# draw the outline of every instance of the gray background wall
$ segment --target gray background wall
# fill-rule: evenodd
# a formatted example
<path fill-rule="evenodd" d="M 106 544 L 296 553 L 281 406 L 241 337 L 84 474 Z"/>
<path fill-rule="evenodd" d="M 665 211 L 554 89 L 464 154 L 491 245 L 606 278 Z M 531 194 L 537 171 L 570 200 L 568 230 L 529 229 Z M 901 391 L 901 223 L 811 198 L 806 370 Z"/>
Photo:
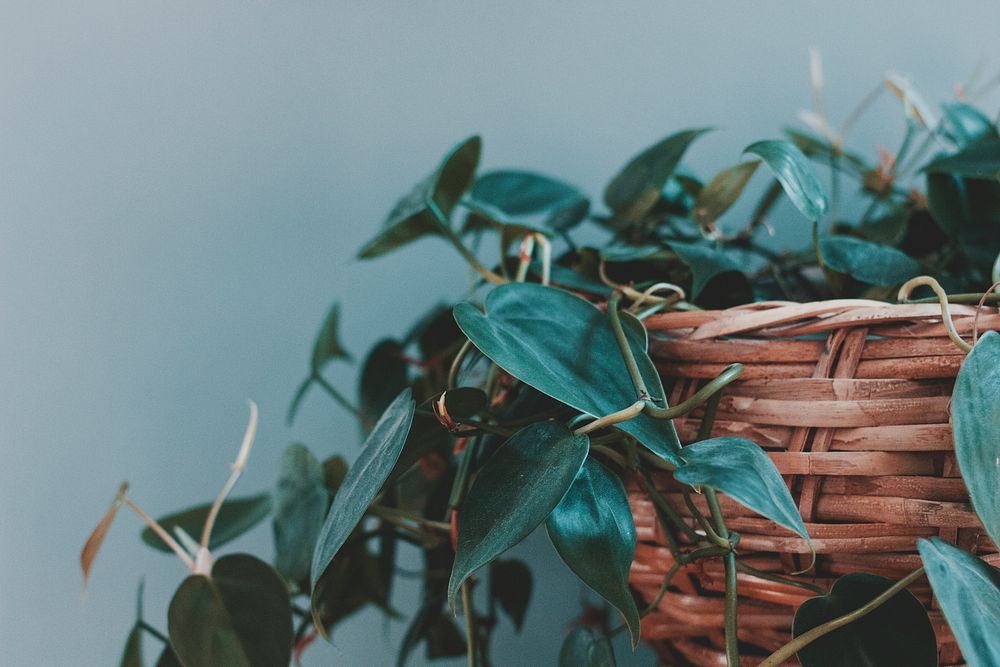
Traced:
<path fill-rule="evenodd" d="M 699 143 L 687 162 L 704 173 L 729 164 L 749 141 L 772 136 L 809 102 L 807 46 L 817 45 L 825 55 L 829 115 L 841 119 L 889 66 L 911 74 L 930 100 L 941 99 L 982 60 L 995 72 L 1000 66 L 998 3 L 828 2 L 713 3 L 207 2 L 3 2 L 0 11 L 0 665 L 114 665 L 133 615 L 133 590 L 145 573 L 148 618 L 162 627 L 166 602 L 184 572 L 176 561 L 143 548 L 134 516 L 121 515 L 97 564 L 87 599 L 81 604 L 77 557 L 82 541 L 124 478 L 131 480 L 135 500 L 156 515 L 215 495 L 244 429 L 248 396 L 260 402 L 262 419 L 258 442 L 239 493 L 269 488 L 281 449 L 295 437 L 322 454 L 356 452 L 357 432 L 347 415 L 314 393 L 292 431 L 282 421 L 288 399 L 305 370 L 310 340 L 331 301 L 343 302 L 345 340 L 361 356 L 374 332 L 400 333 L 425 306 L 460 294 L 468 275 L 450 247 L 427 240 L 386 261 L 360 263 L 351 259 L 396 198 L 456 141 L 475 131 L 485 136 L 485 167 L 522 166 L 560 175 L 594 194 L 631 153 L 674 130 L 707 123 L 722 128 Z M 545 541 L 534 539 L 521 552 L 546 563 L 523 638 L 502 635 L 497 664 L 551 664 L 581 590 L 556 563 Z M 332 646 L 312 649 L 309 664 L 388 665 L 403 628 L 366 614 L 345 625 Z M 899 107 L 885 98 L 851 141 L 861 151 L 899 140 Z M 269 528 L 263 527 L 234 546 L 270 555 Z M 341 365 L 329 374 L 336 385 L 353 394 L 353 369 Z"/>

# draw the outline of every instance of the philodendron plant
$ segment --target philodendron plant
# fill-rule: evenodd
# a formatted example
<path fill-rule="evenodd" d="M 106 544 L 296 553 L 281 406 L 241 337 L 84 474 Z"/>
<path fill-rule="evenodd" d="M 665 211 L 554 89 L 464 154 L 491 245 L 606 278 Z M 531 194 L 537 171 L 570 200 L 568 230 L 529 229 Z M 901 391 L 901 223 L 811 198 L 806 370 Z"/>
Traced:
<path fill-rule="evenodd" d="M 599 209 L 574 186 L 533 172 L 508 170 L 476 173 L 482 144 L 477 136 L 460 143 L 390 211 L 384 227 L 359 253 L 374 258 L 424 236 L 442 236 L 476 272 L 475 286 L 464 302 L 427 313 L 404 337 L 375 341 L 363 362 L 356 401 L 346 398 L 325 377 L 333 364 L 350 359 L 337 337 L 339 309 L 332 309 L 316 338 L 306 378 L 291 404 L 290 422 L 311 390 L 320 389 L 356 417 L 366 440 L 353 465 L 334 455 L 324 460 L 299 443 L 287 448 L 272 492 L 232 499 L 228 496 L 247 460 L 256 422 L 256 407 L 231 475 L 214 502 L 154 520 L 134 503 L 124 485 L 81 556 L 85 576 L 119 506 L 132 508 L 148 526 L 141 537 L 154 549 L 173 552 L 189 571 L 170 603 L 165 633 L 139 617 L 128 637 L 122 666 L 141 666 L 143 635 L 160 640 L 158 665 L 285 667 L 319 635 L 329 638 L 343 620 L 369 604 L 408 624 L 397 661 L 402 666 L 422 644 L 429 659 L 466 654 L 469 665 L 491 665 L 492 634 L 501 622 L 521 630 L 534 584 L 528 565 L 505 554 L 542 525 L 565 565 L 602 600 L 551 654 L 562 665 L 613 665 L 612 635 L 627 632 L 633 647 L 641 640 L 641 618 L 657 606 L 681 566 L 703 559 L 721 559 L 726 574 L 724 631 L 729 665 L 739 665 L 736 572 L 751 572 L 815 592 L 795 615 L 793 639 L 759 664 L 774 667 L 796 656 L 803 665 L 936 665 L 938 648 L 926 611 L 906 587 L 926 576 L 970 666 L 1000 665 L 1000 570 L 938 539 L 918 540 L 923 566 L 897 582 L 871 574 L 847 574 L 826 592 L 789 574 L 758 573 L 740 558 L 739 534 L 729 529 L 718 498 L 721 493 L 808 541 L 807 529 L 776 467 L 757 444 L 739 437 L 708 438 L 721 393 L 743 370 L 734 363 L 683 404 L 670 406 L 648 351 L 644 318 L 664 310 L 730 306 L 762 299 L 804 300 L 856 296 L 906 300 L 916 287 L 931 286 L 947 317 L 947 302 L 996 302 L 994 263 L 1000 249 L 1000 139 L 995 122 L 967 101 L 949 102 L 935 112 L 898 76 L 884 86 L 902 99 L 905 138 L 896 154 L 880 151 L 876 162 L 846 149 L 846 136 L 818 113 L 804 114 L 814 133 L 788 129 L 786 138 L 752 142 L 734 162 L 704 182 L 680 164 L 707 129 L 674 133 L 632 158 L 609 182 Z M 972 347 L 950 330 L 968 354 L 955 385 L 952 408 L 956 457 L 976 511 L 993 542 L 1000 545 L 1000 335 L 989 331 Z M 646 489 L 676 559 L 654 600 L 640 605 L 626 583 L 637 540 L 625 484 Z M 392 603 L 400 553 L 415 548 L 423 559 L 421 604 L 406 615 Z M 805 218 L 814 239 L 807 249 L 781 250 L 759 240 L 786 197 L 783 215 Z M 226 543 L 270 516 L 273 524 L 275 558 L 269 563 L 247 554 L 219 554 Z M 688 524 L 650 480 L 665 470 L 687 493 L 703 493 L 710 511 Z M 746 224 L 735 226 L 724 217 L 758 171 L 768 178 Z M 682 446 L 671 420 L 703 408 L 699 440 Z M 849 222 L 840 215 L 848 189 L 864 213 Z M 479 246 L 488 237 L 500 241 L 489 262 Z M 817 163 L 830 178 L 826 188 L 816 175 Z"/>

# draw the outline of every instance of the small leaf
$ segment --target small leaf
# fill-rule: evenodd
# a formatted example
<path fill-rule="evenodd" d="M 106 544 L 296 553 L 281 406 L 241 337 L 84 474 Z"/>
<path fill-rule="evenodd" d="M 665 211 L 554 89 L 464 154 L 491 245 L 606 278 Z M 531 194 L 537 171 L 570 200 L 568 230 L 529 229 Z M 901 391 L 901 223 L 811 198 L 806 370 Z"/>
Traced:
<path fill-rule="evenodd" d="M 137 623 L 129 633 L 120 663 L 120 667 L 144 667 L 142 649 L 142 629 Z"/>
<path fill-rule="evenodd" d="M 952 397 L 951 409 L 955 455 L 974 508 L 988 534 L 995 544 L 1000 542 L 1000 334 L 994 331 L 987 331 L 964 360 L 957 377 Z"/>
<path fill-rule="evenodd" d="M 83 578 L 83 585 L 85 590 L 93 563 L 98 553 L 128 490 L 128 484 L 126 482 L 121 484 L 118 492 L 110 507 L 89 536 L 81 550 L 80 561 Z"/>
<path fill-rule="evenodd" d="M 993 667 L 1000 664 L 1000 571 L 977 558 L 937 538 L 918 540 L 918 548 L 933 591 L 969 667 Z"/>
<path fill-rule="evenodd" d="M 404 357 L 402 345 L 397 341 L 390 339 L 385 339 L 376 344 L 368 354 L 363 364 L 358 389 L 362 428 L 366 435 L 394 398 L 409 385 L 409 366 Z"/>
<path fill-rule="evenodd" d="M 311 358 L 310 367 L 314 374 L 318 374 L 328 361 L 335 359 L 350 359 L 350 355 L 344 348 L 339 340 L 339 323 L 340 311 L 339 304 L 335 302 L 329 311 L 315 341 Z"/>
<path fill-rule="evenodd" d="M 297 582 L 309 576 L 312 553 L 329 504 L 329 495 L 326 488 L 324 467 L 304 445 L 296 443 L 289 446 L 283 454 L 274 496 L 274 509 L 273 530 L 275 546 L 275 567 L 289 582 Z"/>
<path fill-rule="evenodd" d="M 229 542 L 252 529 L 270 514 L 272 507 L 271 494 L 265 493 L 253 496 L 226 500 L 221 507 L 214 526 L 208 548 L 213 550 Z M 161 518 L 156 521 L 169 533 L 173 534 L 176 526 L 195 538 L 200 535 L 212 503 L 206 503 Z M 148 545 L 162 552 L 172 553 L 172 549 L 167 545 L 151 529 L 145 528 L 141 535 L 142 540 Z"/>
<path fill-rule="evenodd" d="M 749 145 L 743 152 L 758 155 L 771 170 L 792 202 L 807 219 L 814 221 L 818 220 L 827 212 L 827 201 L 813 169 L 805 155 L 791 142 L 780 140 L 766 140 Z"/>
<path fill-rule="evenodd" d="M 615 667 L 616 663 L 612 646 L 610 642 L 606 637 L 598 636 L 591 629 L 581 626 L 572 631 L 564 641 L 559 654 L 559 667 Z"/>
<path fill-rule="evenodd" d="M 530 215 L 555 211 L 577 203 L 582 197 L 579 191 L 572 186 L 544 175 L 525 171 L 507 170 L 499 170 L 484 174 L 477 179 L 471 190 L 470 197 L 475 201 L 484 203 L 501 211 L 510 216 Z"/>
<path fill-rule="evenodd" d="M 225 556 L 215 561 L 210 576 L 190 575 L 181 585 L 171 601 L 168 612 L 168 626 L 171 645 L 184 667 L 288 667 L 293 638 L 291 606 L 286 585 L 279 575 L 267 564 L 249 555 L 237 554 Z"/>
<path fill-rule="evenodd" d="M 489 596 L 491 600 L 497 602 L 514 624 L 517 631 L 521 631 L 529 602 L 532 594 L 533 580 L 530 569 L 520 560 L 512 559 L 510 560 L 494 560 L 490 568 L 490 583 Z"/>
<path fill-rule="evenodd" d="M 696 300 L 705 288 L 717 277 L 727 275 L 732 279 L 727 290 L 738 294 L 741 300 L 749 301 L 752 294 L 749 280 L 743 272 L 744 267 L 722 252 L 703 244 L 671 241 L 669 246 L 690 269 L 692 274 L 692 281 L 690 299 Z"/>
<path fill-rule="evenodd" d="M 771 460 L 758 445 L 747 439 L 732 437 L 720 437 L 700 441 L 684 447 L 681 453 L 685 461 L 674 473 L 676 481 L 693 486 L 709 486 L 727 495 L 748 508 L 790 530 L 808 541 L 809 537 L 802 519 L 785 483 Z"/>
<path fill-rule="evenodd" d="M 669 136 L 632 158 L 613 179 L 606 188 L 604 198 L 606 206 L 620 216 L 633 220 L 638 220 L 656 204 L 668 179 L 673 173 L 690 144 L 711 128 L 702 128 L 683 131 Z"/>
<path fill-rule="evenodd" d="M 481 139 L 474 135 L 457 146 L 445 158 L 438 169 L 420 182 L 405 196 L 397 202 L 384 223 L 382 231 L 359 251 L 359 258 L 372 258 L 386 253 L 425 235 L 445 233 L 430 206 L 432 201 L 447 219 L 471 183 L 481 152 Z"/>
<path fill-rule="evenodd" d="M 704 226 L 715 222 L 734 204 L 755 172 L 761 162 L 755 161 L 745 162 L 730 167 L 718 173 L 699 193 L 695 200 L 693 211 L 693 218 L 697 224 Z"/>
<path fill-rule="evenodd" d="M 1000 180 L 1000 138 L 990 138 L 975 143 L 951 155 L 939 158 L 926 165 L 922 170 L 928 173 L 946 173 L 975 179 Z"/>
<path fill-rule="evenodd" d="M 336 455 L 330 457 L 323 462 L 324 478 L 324 484 L 330 496 L 335 495 L 346 476 L 348 469 L 346 462 L 342 456 Z"/>
<path fill-rule="evenodd" d="M 640 631 L 638 610 L 628 587 L 628 577 L 636 546 L 636 531 L 626 491 L 619 477 L 591 458 L 586 461 L 569 490 L 546 520 L 547 532 L 561 558 L 581 580 L 621 612 L 630 630 L 633 648 L 638 644 Z"/>
<path fill-rule="evenodd" d="M 815 640 L 797 653 L 803 667 L 894 667 L 901 664 L 910 667 L 937 667 L 937 644 L 933 628 L 922 603 L 908 591 L 903 590 L 873 611 L 862 617 Z M 792 635 L 798 636 L 815 627 L 851 612 L 867 603 L 891 587 L 896 582 L 883 577 L 865 573 L 853 573 L 838 578 L 829 594 L 809 599 L 800 606 L 795 615 Z"/>
<path fill-rule="evenodd" d="M 921 267 L 919 263 L 901 251 L 888 246 L 845 235 L 823 236 L 818 242 L 825 264 L 834 271 L 848 275 L 861 282 L 887 287 L 898 285 L 921 273 Z"/>
<path fill-rule="evenodd" d="M 360 521 L 392 470 L 401 452 L 413 420 L 414 406 L 410 390 L 406 389 L 393 401 L 369 435 L 358 458 L 350 468 L 334 499 L 321 530 L 312 559 L 311 582 L 313 588 Z M 311 603 L 318 630 L 325 631 L 317 616 L 317 598 L 314 591 Z"/>
<path fill-rule="evenodd" d="M 589 437 L 575 435 L 563 424 L 552 420 L 532 424 L 518 431 L 489 458 L 477 475 L 464 501 L 460 515 L 455 561 L 448 589 L 448 597 L 453 610 L 455 597 L 466 578 L 523 539 L 542 523 L 566 492 L 583 464 L 589 449 Z"/>

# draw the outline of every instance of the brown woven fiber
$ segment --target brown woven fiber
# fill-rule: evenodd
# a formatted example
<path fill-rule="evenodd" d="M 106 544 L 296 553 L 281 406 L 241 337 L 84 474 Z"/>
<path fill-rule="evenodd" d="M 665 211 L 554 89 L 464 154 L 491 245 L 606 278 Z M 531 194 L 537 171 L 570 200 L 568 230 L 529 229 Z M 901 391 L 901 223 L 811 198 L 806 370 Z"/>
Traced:
<path fill-rule="evenodd" d="M 815 569 L 799 577 L 828 591 L 836 577 L 853 572 L 869 572 L 897 580 L 921 565 L 915 540 L 936 535 L 997 564 L 997 555 L 971 507 L 953 455 L 950 423 L 950 394 L 964 355 L 947 336 L 938 304 L 890 304 L 865 300 L 833 300 L 806 304 L 766 302 L 720 311 L 691 311 L 654 315 L 644 321 L 650 333 L 650 353 L 660 372 L 671 404 L 682 402 L 733 361 L 745 365 L 744 375 L 724 391 L 711 435 L 748 437 L 767 451 L 787 481 L 809 531 L 817 556 Z M 643 619 L 643 636 L 651 640 L 666 665 L 725 665 L 723 637 L 724 577 L 721 563 L 711 558 L 682 568 L 655 612 Z M 738 580 L 740 639 L 750 666 L 789 640 L 795 608 L 814 593 L 740 572 Z M 742 535 L 737 549 L 742 561 L 761 571 L 786 575 L 809 566 L 811 556 L 804 540 L 722 496 L 728 526 Z M 638 484 L 629 489 L 639 539 L 630 582 L 645 600 L 653 598 L 673 560 L 649 498 Z M 909 589 L 927 605 L 938 637 L 940 665 L 962 665 L 961 656 L 924 580 Z M 655 485 L 679 512 L 691 519 L 681 494 L 668 473 L 655 478 Z M 952 304 L 951 313 L 957 331 L 970 341 L 977 308 Z M 695 440 L 701 412 L 676 422 L 683 442 Z M 979 312 L 977 330 L 1000 329 L 1000 313 L 991 306 Z M 693 497 L 708 512 L 701 496 Z"/>

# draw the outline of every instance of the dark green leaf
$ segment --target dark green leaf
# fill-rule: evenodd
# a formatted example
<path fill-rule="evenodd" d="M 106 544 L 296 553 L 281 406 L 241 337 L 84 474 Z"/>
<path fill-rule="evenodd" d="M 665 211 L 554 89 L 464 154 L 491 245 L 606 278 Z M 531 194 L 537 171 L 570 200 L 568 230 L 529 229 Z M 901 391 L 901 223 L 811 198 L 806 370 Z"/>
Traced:
<path fill-rule="evenodd" d="M 910 219 L 910 211 L 905 207 L 900 207 L 874 220 L 863 223 L 857 227 L 856 231 L 858 235 L 869 241 L 880 244 L 894 246 L 903 240 L 907 232 Z"/>
<path fill-rule="evenodd" d="M 949 174 L 939 173 L 927 173 L 927 187 L 928 207 L 935 222 L 942 231 L 952 237 L 957 236 L 959 230 L 971 224 L 970 216 L 964 194 L 964 187 L 961 179 Z"/>
<path fill-rule="evenodd" d="M 191 575 L 183 582 L 171 601 L 168 612 L 170 643 L 184 667 L 287 667 L 293 640 L 291 607 L 286 585 L 279 575 L 267 564 L 249 555 L 237 554 L 222 557 L 215 562 L 210 576 Z"/>
<path fill-rule="evenodd" d="M 269 493 L 227 500 L 220 508 L 209 543 L 209 549 L 213 550 L 229 542 L 250 530 L 267 517 L 272 510 L 272 499 Z M 158 523 L 173 535 L 175 527 L 182 529 L 195 540 L 199 540 L 211 503 L 206 503 L 158 519 Z M 148 545 L 166 553 L 172 553 L 172 549 L 165 544 L 153 531 L 147 528 L 141 534 L 142 540 Z"/>
<path fill-rule="evenodd" d="M 120 663 L 120 667 L 144 667 L 142 651 L 142 629 L 137 623 L 129 633 Z"/>
<path fill-rule="evenodd" d="M 590 629 L 582 626 L 572 631 L 564 641 L 559 654 L 559 667 L 615 667 L 616 663 L 612 646 L 606 637 L 599 636 Z"/>
<path fill-rule="evenodd" d="M 848 275 L 861 282 L 887 287 L 898 285 L 921 273 L 921 265 L 906 254 L 894 248 L 849 236 L 821 236 L 819 243 L 825 264 L 835 271 Z"/>
<path fill-rule="evenodd" d="M 971 105 L 960 102 L 955 102 L 942 105 L 944 112 L 945 130 L 952 140 L 960 147 L 965 147 L 981 140 L 997 137 L 997 129 L 986 115 Z"/>
<path fill-rule="evenodd" d="M 326 488 L 324 467 L 304 445 L 296 443 L 289 446 L 284 452 L 274 495 L 274 507 L 273 530 L 275 546 L 275 567 L 289 582 L 297 582 L 308 577 L 313 550 L 329 504 L 329 495 Z"/>
<path fill-rule="evenodd" d="M 558 232 L 564 232 L 576 226 L 586 218 L 590 211 L 590 201 L 584 197 L 566 206 L 553 211 L 549 215 L 546 221 L 546 226 Z"/>
<path fill-rule="evenodd" d="M 386 591 L 378 560 L 366 547 L 364 540 L 359 538 L 358 531 L 354 531 L 346 543 L 336 555 L 315 585 L 313 594 L 315 618 L 328 637 L 338 624 L 370 603 L 388 610 Z"/>
<path fill-rule="evenodd" d="M 164 648 L 158 659 L 155 667 L 184 667 L 179 660 L 171 647 L 167 644 Z"/>
<path fill-rule="evenodd" d="M 633 648 L 638 644 L 640 632 L 638 610 L 628 587 L 628 576 L 636 546 L 636 532 L 626 490 L 618 476 L 610 472 L 591 457 L 578 474 L 573 484 L 546 521 L 547 532 L 562 559 L 581 580 L 621 612 L 630 630 Z"/>
<path fill-rule="evenodd" d="M 409 385 L 409 365 L 404 358 L 403 347 L 398 341 L 387 339 L 379 342 L 371 350 L 364 361 L 359 383 L 359 407 L 363 432 L 367 434 L 394 398 Z"/>
<path fill-rule="evenodd" d="M 764 160 L 782 186 L 786 194 L 803 215 L 810 220 L 817 221 L 827 212 L 827 201 L 813 169 L 805 155 L 791 142 L 780 140 L 766 140 L 749 145 L 743 152 L 756 155 Z"/>
<path fill-rule="evenodd" d="M 475 417 L 487 409 L 489 399 L 483 390 L 473 387 L 459 387 L 444 392 L 444 407 L 448 417 L 455 419 L 466 419 Z M 441 394 L 433 399 L 435 412 L 443 417 L 439 403 Z"/>
<path fill-rule="evenodd" d="M 983 335 L 964 361 L 958 374 L 952 397 L 951 409 L 956 459 L 973 505 L 985 529 L 995 543 L 1000 543 L 1000 333 L 989 331 Z"/>
<path fill-rule="evenodd" d="M 604 198 L 607 207 L 622 217 L 635 220 L 640 218 L 655 205 L 666 182 L 676 168 L 690 144 L 710 128 L 702 128 L 683 131 L 669 136 L 632 158 L 613 179 L 605 189 Z"/>
<path fill-rule="evenodd" d="M 803 667 L 933 667 L 937 667 L 937 644 L 933 628 L 922 603 L 904 589 L 870 613 L 817 639 L 797 653 Z M 863 573 L 853 573 L 838 578 L 828 595 L 812 598 L 803 603 L 796 612 L 793 627 L 793 635 L 798 636 L 811 629 L 848 613 L 866 604 L 892 586 L 895 582 L 880 576 Z"/>
<path fill-rule="evenodd" d="M 736 202 L 761 162 L 755 161 L 745 162 L 730 167 L 718 173 L 699 193 L 695 200 L 693 211 L 693 217 L 696 223 L 702 226 L 712 224 Z"/>
<path fill-rule="evenodd" d="M 809 539 L 805 526 L 788 489 L 770 458 L 759 446 L 747 439 L 732 437 L 720 437 L 700 441 L 684 447 L 681 454 L 686 461 L 676 469 L 674 475 L 678 482 L 694 486 L 709 486 L 729 496 L 755 512 L 798 534 L 805 539 Z"/>
<path fill-rule="evenodd" d="M 456 626 L 453 621 L 442 613 L 439 605 L 423 605 L 412 621 L 403 639 L 397 660 L 397 667 L 404 667 L 409 656 L 419 643 L 423 640 L 427 641 L 426 653 L 428 660 L 466 655 L 466 646 L 464 634 Z"/>
<path fill-rule="evenodd" d="M 324 484 L 330 496 L 335 495 L 339 489 L 348 471 L 348 467 L 344 458 L 338 455 L 335 455 L 330 457 L 323 462 L 324 476 Z"/>
<path fill-rule="evenodd" d="M 425 235 L 445 233 L 430 205 L 432 201 L 447 219 L 471 184 L 481 151 L 481 139 L 475 135 L 460 144 L 443 160 L 438 170 L 421 181 L 405 196 L 399 200 L 388 216 L 380 233 L 365 245 L 359 253 L 360 258 L 372 258 L 386 253 Z"/>
<path fill-rule="evenodd" d="M 372 501 L 382 487 L 400 455 L 413 419 L 414 405 L 410 389 L 405 389 L 393 402 L 376 425 L 367 439 L 360 455 L 348 472 L 336 495 L 321 530 L 312 559 L 311 582 L 314 589 L 319 578 L 327 569 L 335 556 L 363 517 Z M 314 619 L 317 613 L 315 589 L 312 601 Z M 321 624 L 318 629 L 325 631 Z"/>
<path fill-rule="evenodd" d="M 526 283 L 512 283 L 495 288 L 487 297 L 485 315 L 470 303 L 460 304 L 454 310 L 458 325 L 480 350 L 505 370 L 532 387 L 582 412 L 600 418 L 636 401 L 636 393 L 606 315 L 586 301 L 561 289 Z M 643 415 L 617 425 L 665 460 L 678 464 L 679 443 L 672 422 Z M 638 338 L 627 330 L 632 350 L 649 391 L 662 398 L 664 394 L 659 376 Z"/>
<path fill-rule="evenodd" d="M 994 667 L 1000 664 L 1000 571 L 977 558 L 937 538 L 918 540 L 918 548 L 934 593 L 969 667 Z"/>
<path fill-rule="evenodd" d="M 460 512 L 456 555 L 448 590 L 448 597 L 453 609 L 455 596 L 467 577 L 519 542 L 541 524 L 564 495 L 583 464 L 589 449 L 589 437 L 575 435 L 563 424 L 552 420 L 530 425 L 520 430 L 499 448 L 480 470 L 466 497 Z"/>
<path fill-rule="evenodd" d="M 743 271 L 745 267 L 739 264 L 726 254 L 704 244 L 670 241 L 669 246 L 690 269 L 692 274 L 692 280 L 690 300 L 696 300 L 702 292 L 716 277 L 728 275 L 730 279 L 728 289 L 740 295 L 742 299 L 748 300 L 751 293 L 749 281 Z"/>
<path fill-rule="evenodd" d="M 520 560 L 513 559 L 509 560 L 494 560 L 490 568 L 490 584 L 489 593 L 491 601 L 495 601 L 513 622 L 518 632 L 522 629 L 524 619 L 531 596 L 533 585 L 533 579 L 530 569 Z"/>
<path fill-rule="evenodd" d="M 335 359 L 350 359 L 350 355 L 343 347 L 339 340 L 339 304 L 335 303 L 328 313 L 314 343 L 310 366 L 313 373 L 319 373 L 328 361 Z"/>
<path fill-rule="evenodd" d="M 487 173 L 478 178 L 472 188 L 470 195 L 473 200 L 484 203 L 501 211 L 510 216 L 528 215 L 555 211 L 577 202 L 583 197 L 577 189 L 565 183 L 537 173 L 511 170 L 500 170 Z"/>
<path fill-rule="evenodd" d="M 936 159 L 924 167 L 924 171 L 928 173 L 946 173 L 975 179 L 1000 180 L 1000 138 L 990 138 L 975 143 L 954 154 Z"/>

